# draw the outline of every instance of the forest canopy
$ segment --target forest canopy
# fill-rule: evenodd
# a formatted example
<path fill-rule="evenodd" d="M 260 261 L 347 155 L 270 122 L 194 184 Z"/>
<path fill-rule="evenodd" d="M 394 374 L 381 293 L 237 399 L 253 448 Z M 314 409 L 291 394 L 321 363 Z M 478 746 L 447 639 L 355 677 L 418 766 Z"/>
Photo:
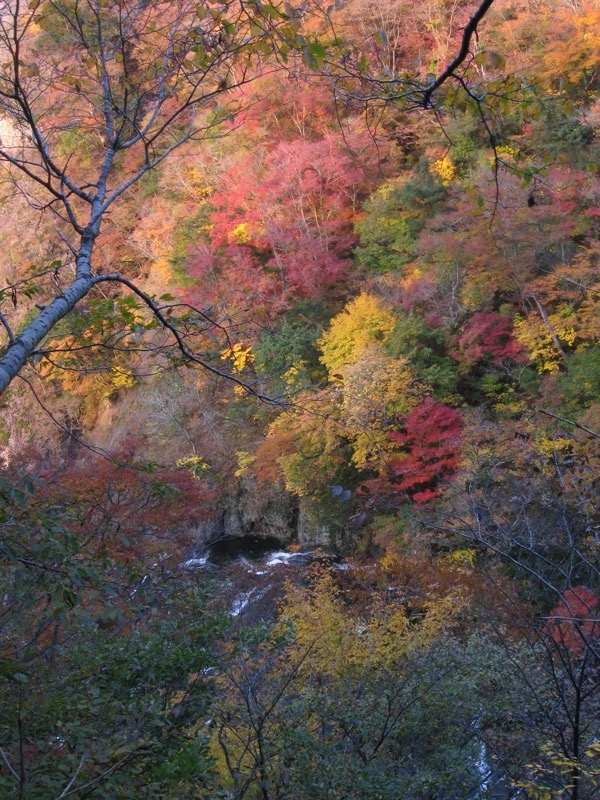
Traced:
<path fill-rule="evenodd" d="M 0 581 L 0 792 L 14 800 L 228 798 L 232 800 L 493 800 L 593 800 L 600 790 L 598 703 L 600 608 L 598 485 L 600 478 L 600 99 L 600 6 L 596 0 L 427 0 L 417 6 L 404 0 L 288 3 L 119 0 L 0 1 Z"/>

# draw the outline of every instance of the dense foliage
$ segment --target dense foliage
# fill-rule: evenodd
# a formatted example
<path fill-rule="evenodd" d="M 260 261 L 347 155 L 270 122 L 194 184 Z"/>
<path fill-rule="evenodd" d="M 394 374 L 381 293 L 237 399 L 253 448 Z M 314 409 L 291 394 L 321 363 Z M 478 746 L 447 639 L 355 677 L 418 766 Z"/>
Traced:
<path fill-rule="evenodd" d="M 86 292 L 51 329 L 0 400 L 0 794 L 14 800 L 228 798 L 232 800 L 430 800 L 469 799 L 592 800 L 600 793 L 600 518 L 596 496 L 600 478 L 600 10 L 597 0 L 493 0 L 461 71 L 429 97 L 423 94 L 454 58 L 475 2 L 346 0 L 324 10 L 319 4 L 36 2 L 20 32 L 17 59 L 0 63 L 0 244 L 0 360 L 82 271 L 72 243 L 93 187 L 101 192 L 103 162 L 110 166 L 106 193 L 119 192 L 95 230 Z M 185 566 L 214 537 L 231 531 L 344 554 L 348 570 L 325 557 L 277 582 L 269 571 L 210 572 Z M 37 124 L 47 133 L 43 142 L 23 133 Z M 239 613 L 254 597 L 258 612 Z M 0 42 L 11 38 L 1 20 Z"/>

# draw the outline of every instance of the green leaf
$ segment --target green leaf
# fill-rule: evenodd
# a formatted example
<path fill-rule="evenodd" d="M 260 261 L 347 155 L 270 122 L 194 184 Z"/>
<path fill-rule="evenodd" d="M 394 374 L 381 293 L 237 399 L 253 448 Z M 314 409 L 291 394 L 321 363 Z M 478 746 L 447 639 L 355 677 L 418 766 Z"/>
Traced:
<path fill-rule="evenodd" d="M 303 59 L 307 66 L 312 69 L 318 69 L 323 65 L 326 54 L 326 48 L 319 42 L 313 42 L 306 45 L 303 49 Z"/>
<path fill-rule="evenodd" d="M 520 186 L 523 190 L 524 189 L 531 183 L 532 179 L 532 174 L 530 173 L 524 173 L 522 177 Z"/>
<path fill-rule="evenodd" d="M 500 53 L 489 50 L 485 50 L 476 55 L 472 63 L 493 69 L 502 69 L 505 65 L 505 59 Z"/>

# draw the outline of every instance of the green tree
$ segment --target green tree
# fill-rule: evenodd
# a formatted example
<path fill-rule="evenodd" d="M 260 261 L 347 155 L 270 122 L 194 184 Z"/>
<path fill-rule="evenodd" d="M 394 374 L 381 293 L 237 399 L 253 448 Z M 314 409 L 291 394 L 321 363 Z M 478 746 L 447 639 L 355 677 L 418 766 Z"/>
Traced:
<path fill-rule="evenodd" d="M 220 623 L 206 611 L 206 589 L 189 574 L 174 573 L 172 568 L 155 569 L 135 558 L 134 531 L 129 532 L 130 541 L 121 533 L 123 553 L 117 558 L 113 549 L 103 553 L 103 528 L 86 529 L 78 516 L 77 500 L 46 497 L 26 479 L 16 484 L 3 479 L 0 484 L 0 574 L 2 582 L 0 652 L 0 789 L 3 797 L 24 800 L 54 800 L 58 797 L 187 798 L 206 782 L 211 769 L 206 720 L 213 689 L 205 670 L 212 665 L 211 644 Z"/>

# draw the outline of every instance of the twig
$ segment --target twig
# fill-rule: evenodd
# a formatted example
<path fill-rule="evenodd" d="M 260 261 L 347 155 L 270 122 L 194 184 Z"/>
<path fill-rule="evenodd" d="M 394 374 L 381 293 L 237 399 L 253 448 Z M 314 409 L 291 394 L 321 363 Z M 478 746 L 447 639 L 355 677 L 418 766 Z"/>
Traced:
<path fill-rule="evenodd" d="M 599 434 L 584 426 L 579 423 L 562 417 L 549 412 L 542 409 L 538 409 L 539 413 L 567 424 L 582 430 L 597 439 L 600 439 L 600 434 Z"/>
<path fill-rule="evenodd" d="M 83 754 L 74 774 L 69 782 L 65 788 L 61 793 L 55 800 L 62 800 L 70 793 L 69 791 L 71 787 L 75 781 L 78 775 L 81 770 L 85 758 L 85 754 Z"/>
<path fill-rule="evenodd" d="M 0 309 L 0 322 L 5 329 L 10 343 L 12 345 L 15 341 L 15 337 L 11 327 L 2 311 Z"/>
<path fill-rule="evenodd" d="M 19 780 L 19 776 L 16 771 L 10 763 L 2 747 L 0 747 L 0 754 L 2 757 L 7 767 L 13 776 L 18 780 Z"/>

